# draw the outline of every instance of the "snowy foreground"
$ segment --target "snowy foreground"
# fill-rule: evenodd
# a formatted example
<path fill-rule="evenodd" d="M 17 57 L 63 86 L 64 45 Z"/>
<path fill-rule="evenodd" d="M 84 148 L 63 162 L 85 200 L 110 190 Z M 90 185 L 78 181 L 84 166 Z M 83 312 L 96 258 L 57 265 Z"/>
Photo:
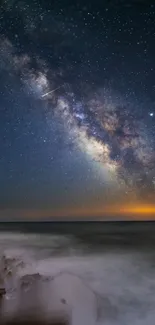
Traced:
<path fill-rule="evenodd" d="M 1 286 L 5 286 L 6 290 L 1 307 L 1 317 L 4 319 L 13 317 L 15 314 L 22 315 L 34 314 L 47 320 L 57 316 L 61 316 L 71 324 L 76 325 L 110 325 L 114 324 L 118 325 L 126 325 L 130 324 L 135 325 L 145 324 L 154 325 L 155 313 L 155 286 L 154 255 L 137 251 L 113 250 L 105 250 L 99 254 L 90 252 L 86 254 L 83 248 L 78 245 L 74 238 L 62 236 L 44 235 L 27 235 L 11 233 L 0 233 L 0 240 L 1 258 L 0 262 Z"/>

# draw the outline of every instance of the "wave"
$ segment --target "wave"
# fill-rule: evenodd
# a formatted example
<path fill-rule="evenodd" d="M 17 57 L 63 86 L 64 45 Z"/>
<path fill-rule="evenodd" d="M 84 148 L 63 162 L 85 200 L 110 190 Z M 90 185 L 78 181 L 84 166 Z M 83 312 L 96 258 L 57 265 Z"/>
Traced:
<path fill-rule="evenodd" d="M 17 315 L 36 314 L 45 319 L 46 321 L 55 317 L 62 317 L 72 324 L 113 325 L 127 325 L 131 323 L 134 325 L 145 324 L 154 325 L 155 312 L 154 310 L 155 298 L 154 294 L 155 286 L 155 278 L 153 264 L 154 255 L 134 250 L 128 252 L 124 249 L 117 251 L 105 251 L 98 253 L 92 253 L 86 254 L 85 250 L 72 236 L 46 235 L 28 235 L 13 233 L 2 233 L 0 236 L 0 245 L 1 253 L 0 266 L 1 286 L 4 286 L 6 290 L 1 306 L 1 316 L 5 319 L 10 319 Z"/>

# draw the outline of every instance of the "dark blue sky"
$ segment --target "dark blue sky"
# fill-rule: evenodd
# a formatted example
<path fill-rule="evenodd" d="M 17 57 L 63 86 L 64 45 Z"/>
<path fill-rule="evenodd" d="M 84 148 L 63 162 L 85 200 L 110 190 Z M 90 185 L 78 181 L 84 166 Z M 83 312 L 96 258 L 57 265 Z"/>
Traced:
<path fill-rule="evenodd" d="M 74 215 L 84 216 L 91 214 L 107 215 L 109 207 L 117 205 L 116 210 L 128 202 L 136 204 L 154 203 L 155 183 L 155 79 L 155 4 L 143 1 L 103 1 L 79 1 L 74 4 L 72 1 L 38 1 L 3 1 L 0 10 L 0 171 L 0 204 L 1 218 L 33 216 L 37 216 Z"/>

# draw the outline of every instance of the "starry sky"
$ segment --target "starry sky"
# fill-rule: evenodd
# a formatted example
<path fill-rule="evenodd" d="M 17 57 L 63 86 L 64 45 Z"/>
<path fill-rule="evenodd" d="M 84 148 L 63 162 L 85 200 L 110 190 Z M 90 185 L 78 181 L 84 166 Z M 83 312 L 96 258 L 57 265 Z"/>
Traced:
<path fill-rule="evenodd" d="M 133 218 L 137 219 L 154 218 L 155 214 L 155 22 L 155 1 L 118 1 L 68 0 L 64 1 L 26 0 L 2 0 L 0 11 L 0 150 L 0 220 L 26 219 L 75 218 L 100 218 L 104 220 Z"/>

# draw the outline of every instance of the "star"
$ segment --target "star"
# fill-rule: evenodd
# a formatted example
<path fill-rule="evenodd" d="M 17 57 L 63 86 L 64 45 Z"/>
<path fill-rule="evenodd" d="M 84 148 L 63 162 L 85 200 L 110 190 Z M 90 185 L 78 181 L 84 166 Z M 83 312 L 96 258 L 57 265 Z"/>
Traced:
<path fill-rule="evenodd" d="M 113 203 L 113 197 L 121 192 L 125 200 L 129 197 L 133 196 L 150 201 L 150 197 L 155 189 L 155 125 L 154 121 L 155 115 L 154 105 L 155 101 L 155 68 L 154 61 L 155 45 L 154 41 L 155 29 L 154 21 L 155 17 L 155 11 L 150 9 L 149 5 L 140 7 L 134 4 L 127 6 L 124 2 L 119 11 L 115 0 L 106 3 L 104 8 L 91 0 L 84 6 L 79 3 L 70 7 L 69 3 L 61 7 L 55 2 L 51 5 L 45 1 L 35 0 L 27 6 L 25 0 L 22 11 L 20 1 L 8 1 L 3 1 L 3 9 L 0 8 L 0 77 L 3 81 L 0 85 L 0 108 L 1 112 L 0 127 L 0 142 L 1 151 L 0 160 L 2 175 L 1 195 L 0 202 L 2 206 L 11 207 L 13 201 L 18 206 L 27 204 L 27 208 L 34 205 L 38 196 L 40 206 L 49 206 L 53 209 L 70 207 L 76 199 L 81 197 L 86 207 L 95 192 L 101 202 L 109 190 L 109 202 Z M 13 187 L 23 189 L 20 193 L 13 191 Z M 65 188 L 69 189 L 68 194 L 64 194 Z M 27 203 L 24 202 L 27 195 Z"/>

